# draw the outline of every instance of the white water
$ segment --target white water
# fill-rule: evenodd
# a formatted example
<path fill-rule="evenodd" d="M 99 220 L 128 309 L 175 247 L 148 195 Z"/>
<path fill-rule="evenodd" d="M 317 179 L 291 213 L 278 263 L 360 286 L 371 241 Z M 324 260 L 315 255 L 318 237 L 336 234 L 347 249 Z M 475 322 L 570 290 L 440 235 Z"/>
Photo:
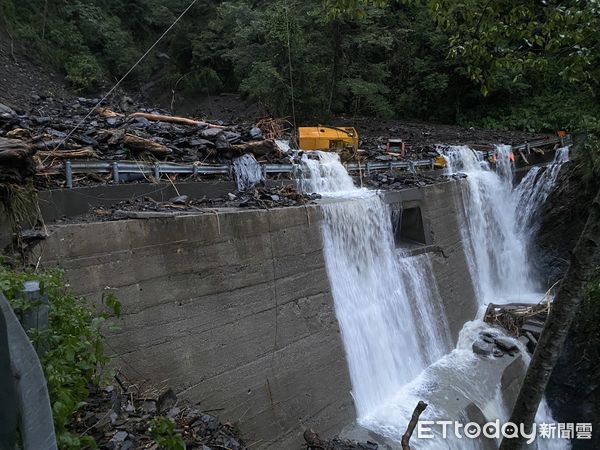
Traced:
<path fill-rule="evenodd" d="M 508 156 L 510 146 L 497 146 L 498 157 L 497 170 L 493 170 L 489 162 L 485 161 L 480 152 L 476 152 L 465 146 L 451 147 L 446 155 L 449 173 L 463 172 L 467 174 L 466 183 L 461 184 L 461 192 L 463 201 L 462 220 L 464 225 L 461 230 L 471 276 L 475 284 L 480 305 L 486 305 L 491 302 L 498 303 L 522 300 L 535 290 L 530 274 L 530 267 L 526 250 L 527 246 L 523 235 L 519 233 L 515 225 L 517 221 L 517 202 L 512 190 L 513 173 Z"/>
<path fill-rule="evenodd" d="M 461 398 L 480 406 L 487 419 L 507 420 L 509 413 L 503 404 L 498 370 L 492 364 L 487 375 L 480 372 L 490 362 L 473 354 L 471 347 L 479 332 L 488 327 L 480 319 L 465 323 L 456 348 L 450 352 L 450 336 L 447 324 L 438 318 L 445 316 L 428 255 L 410 258 L 395 248 L 390 209 L 375 192 L 357 189 L 334 153 L 311 152 L 312 159 L 305 154 L 302 160 L 308 175 L 299 184 L 304 191 L 321 193 L 326 197 L 337 197 L 338 201 L 323 204 L 324 221 L 323 226 L 325 260 L 349 367 L 358 420 L 361 425 L 398 441 L 405 430 L 415 405 L 422 399 L 430 404 L 421 418 L 468 421 Z M 466 172 L 468 176 L 461 192 L 463 199 L 463 238 L 473 280 L 482 307 L 489 302 L 535 299 L 539 300 L 529 276 L 525 238 L 517 226 L 517 200 L 512 188 L 513 170 L 507 157 L 510 148 L 498 147 L 499 160 L 495 170 L 476 153 L 465 147 L 454 147 L 448 155 L 450 170 Z M 461 439 L 411 440 L 411 446 L 420 449 L 479 449 L 482 445 L 476 441 Z M 537 421 L 553 422 L 544 401 L 536 416 Z M 564 443 L 539 442 L 539 448 L 567 448 Z"/>
<path fill-rule="evenodd" d="M 450 349 L 451 340 L 447 322 L 440 319 L 444 314 L 428 256 L 413 258 L 405 256 L 395 248 L 390 209 L 375 192 L 356 188 L 335 153 L 311 152 L 318 160 L 308 158 L 305 153 L 302 161 L 310 176 L 302 181 L 303 190 L 310 192 L 318 192 L 330 197 L 346 197 L 341 201 L 322 204 L 323 215 L 324 253 L 337 316 L 346 350 L 358 417 L 366 416 L 392 396 L 404 385 L 413 379 L 426 367 Z"/>
<path fill-rule="evenodd" d="M 260 165 L 256 160 L 252 154 L 245 154 L 233 160 L 233 167 L 238 191 L 244 191 L 257 185 L 264 180 L 262 169 Z"/>
<path fill-rule="evenodd" d="M 353 197 L 364 194 L 367 191 L 363 189 L 357 189 L 354 185 L 353 181 L 340 161 L 339 155 L 334 152 L 311 151 L 313 152 L 302 152 L 302 161 L 305 175 L 299 181 L 299 189 L 308 193 L 318 193 L 324 196 L 335 197 Z"/>
<path fill-rule="evenodd" d="M 513 188 L 513 170 L 508 155 L 511 147 L 497 145 L 496 154 L 498 159 L 495 170 L 483 158 L 481 154 L 466 147 L 454 147 L 447 154 L 450 172 L 462 171 L 467 174 L 466 189 L 462 189 L 463 211 L 463 239 L 472 277 L 478 292 L 481 306 L 480 315 L 487 304 L 491 302 L 497 303 L 516 301 L 537 303 L 544 295 L 536 291 L 527 250 L 532 233 L 525 225 L 531 225 L 535 213 L 546 199 L 554 185 L 562 164 L 568 160 L 568 149 L 558 149 L 554 162 L 542 176 L 538 176 L 539 168 L 535 167 L 521 182 L 519 186 Z M 570 448 L 568 442 L 561 440 L 537 440 L 538 448 L 557 449 Z M 545 399 L 543 399 L 536 415 L 536 422 L 554 422 Z M 509 412 L 501 404 L 497 411 L 499 420 L 508 420 Z M 529 365 L 529 357 L 525 348 L 519 343 L 525 362 Z"/>
<path fill-rule="evenodd" d="M 515 192 L 519 214 L 517 218 L 517 229 L 529 238 L 533 236 L 538 228 L 538 223 L 535 219 L 541 207 L 546 200 L 556 182 L 558 175 L 563 164 L 569 160 L 569 147 L 564 147 L 556 150 L 554 159 L 551 164 L 545 167 L 536 166 L 532 167 L 516 189 Z"/>

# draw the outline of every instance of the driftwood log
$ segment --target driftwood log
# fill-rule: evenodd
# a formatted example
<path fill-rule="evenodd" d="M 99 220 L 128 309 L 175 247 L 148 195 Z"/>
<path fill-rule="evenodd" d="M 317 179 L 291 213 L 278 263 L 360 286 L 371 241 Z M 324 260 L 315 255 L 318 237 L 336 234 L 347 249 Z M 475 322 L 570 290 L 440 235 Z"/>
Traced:
<path fill-rule="evenodd" d="M 268 140 L 254 141 L 248 142 L 248 143 L 232 145 L 230 149 L 236 153 L 242 154 L 247 153 L 251 153 L 257 156 L 263 156 L 272 152 L 278 152 L 279 150 L 274 140 L 270 140 L 266 139 Z"/>
<path fill-rule="evenodd" d="M 14 139 L 0 138 L 0 183 L 24 183 L 26 179 L 36 173 L 36 164 L 33 157 L 37 150 L 20 140 Z"/>
<path fill-rule="evenodd" d="M 124 115 L 119 113 L 118 113 L 108 108 L 104 107 L 96 107 L 95 112 L 101 117 L 106 118 L 119 117 Z"/>
<path fill-rule="evenodd" d="M 100 159 L 100 155 L 91 147 L 82 147 L 82 148 L 71 150 L 63 150 L 41 151 L 37 153 L 42 159 L 49 158 L 63 159 L 82 158 L 95 158 Z"/>
<path fill-rule="evenodd" d="M 411 437 L 418 422 L 420 416 L 423 411 L 427 408 L 428 404 L 420 400 L 413 412 L 411 419 L 408 425 L 407 430 L 402 437 L 401 442 L 402 450 L 410 450 L 410 446 L 409 442 Z"/>
<path fill-rule="evenodd" d="M 138 112 L 130 115 L 130 117 L 139 117 L 144 118 L 150 121 L 171 123 L 183 125 L 193 126 L 197 126 L 202 125 L 211 128 L 225 128 L 225 127 L 218 125 L 211 124 L 206 122 L 196 120 L 183 117 L 162 115 Z"/>
<path fill-rule="evenodd" d="M 124 145 L 132 150 L 140 152 L 147 151 L 157 156 L 165 156 L 171 154 L 172 150 L 166 146 L 157 142 L 147 139 L 131 134 L 125 134 L 123 141 Z"/>

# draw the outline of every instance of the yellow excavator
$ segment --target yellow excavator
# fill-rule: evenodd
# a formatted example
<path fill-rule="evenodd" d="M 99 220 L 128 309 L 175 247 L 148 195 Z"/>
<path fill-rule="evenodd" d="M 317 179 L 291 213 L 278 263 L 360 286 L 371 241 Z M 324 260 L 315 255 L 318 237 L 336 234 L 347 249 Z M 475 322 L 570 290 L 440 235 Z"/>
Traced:
<path fill-rule="evenodd" d="M 351 127 L 335 127 L 319 125 L 315 127 L 298 127 L 298 145 L 301 150 L 311 151 L 312 150 L 327 150 L 334 149 L 339 150 L 350 149 L 355 152 L 358 148 L 359 142 L 358 134 L 355 128 Z"/>

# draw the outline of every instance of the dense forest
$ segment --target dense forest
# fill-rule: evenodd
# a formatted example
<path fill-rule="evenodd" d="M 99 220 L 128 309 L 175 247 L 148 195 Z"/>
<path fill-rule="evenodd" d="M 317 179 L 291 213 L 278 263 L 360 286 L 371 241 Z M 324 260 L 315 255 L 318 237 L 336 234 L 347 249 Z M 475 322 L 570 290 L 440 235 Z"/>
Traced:
<path fill-rule="evenodd" d="M 197 0 L 177 25 L 127 78 L 126 88 L 150 95 L 174 91 L 181 95 L 209 95 L 222 92 L 237 92 L 264 105 L 272 115 L 289 116 L 294 109 L 300 117 L 325 117 L 333 113 L 424 120 L 530 131 L 589 128 L 599 111 L 599 7 L 596 1 L 500 1 L 468 0 L 460 3 L 446 0 L 414 1 L 320 0 L 296 1 L 274 0 L 238 0 L 219 2 Z M 75 89 L 85 93 L 104 89 L 121 77 L 190 4 L 190 0 L 29 0 L 3 0 L 0 4 L 3 27 L 16 39 L 28 42 L 33 52 L 62 71 Z"/>

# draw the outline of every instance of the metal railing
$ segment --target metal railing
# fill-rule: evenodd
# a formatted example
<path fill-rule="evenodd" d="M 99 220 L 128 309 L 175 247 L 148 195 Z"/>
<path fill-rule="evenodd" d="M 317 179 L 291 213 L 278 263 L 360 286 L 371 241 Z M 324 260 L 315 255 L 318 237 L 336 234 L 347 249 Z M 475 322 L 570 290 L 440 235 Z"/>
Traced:
<path fill-rule="evenodd" d="M 197 177 L 205 175 L 233 175 L 233 164 L 168 163 L 170 162 L 150 163 L 126 161 L 78 161 L 66 160 L 62 167 L 56 168 L 49 174 L 64 173 L 67 188 L 71 189 L 73 185 L 73 175 L 79 173 L 87 173 L 112 174 L 114 183 L 119 183 L 122 174 L 130 174 L 151 175 L 158 181 L 162 174 L 185 174 Z M 433 170 L 435 166 L 435 160 L 431 158 L 413 161 L 402 161 L 351 163 L 345 164 L 346 170 L 351 173 L 369 173 L 373 171 L 394 169 L 414 172 L 418 169 L 423 168 Z M 265 179 L 268 174 L 290 174 L 295 177 L 301 177 L 304 172 L 301 164 L 261 164 Z M 514 146 L 513 149 L 528 151 L 533 148 L 557 144 L 563 146 L 572 141 L 569 136 L 536 141 Z M 485 157 L 491 152 L 484 152 Z"/>

